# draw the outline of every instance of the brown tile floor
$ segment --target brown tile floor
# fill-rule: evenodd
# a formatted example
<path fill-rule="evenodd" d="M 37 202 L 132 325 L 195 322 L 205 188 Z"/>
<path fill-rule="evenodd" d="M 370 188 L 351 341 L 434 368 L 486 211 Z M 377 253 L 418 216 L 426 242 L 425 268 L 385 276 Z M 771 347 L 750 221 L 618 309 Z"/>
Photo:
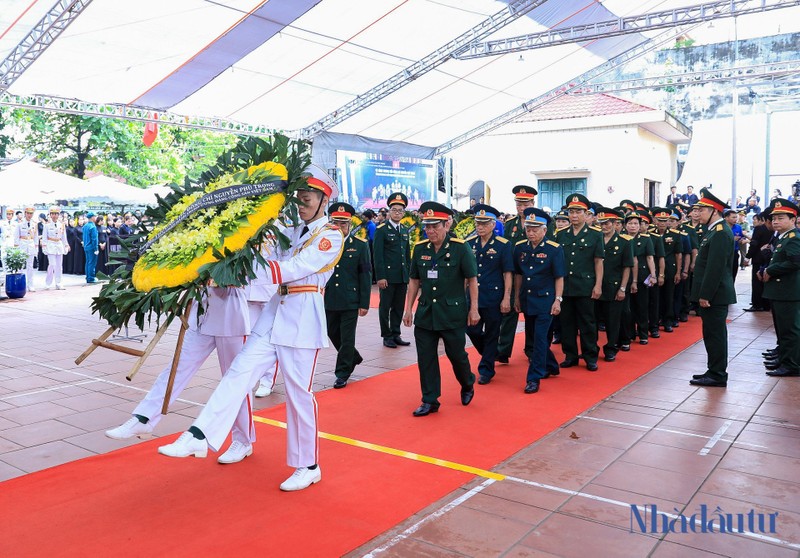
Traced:
<path fill-rule="evenodd" d="M 741 302 L 730 309 L 730 379 L 728 389 L 695 389 L 686 382 L 690 374 L 704 365 L 705 353 L 700 342 L 624 388 L 494 468 L 504 480 L 478 478 L 355 551 L 351 556 L 504 556 L 509 557 L 584 556 L 800 556 L 800 379 L 774 379 L 764 375 L 760 352 L 774 343 L 769 314 L 742 312 L 749 297 L 749 273 L 741 273 L 737 286 Z M 18 301 L 0 301 L 0 323 L 5 334 L 0 338 L 0 481 L 121 447 L 126 443 L 106 439 L 103 431 L 124 421 L 162 367 L 169 363 L 176 332 L 174 326 L 132 383 L 124 380 L 133 359 L 100 349 L 78 368 L 73 360 L 104 327 L 86 308 L 99 287 L 82 285 L 81 278 L 69 278 L 67 291 L 37 291 Z M 633 528 L 630 504 L 655 505 L 666 513 L 694 513 L 703 505 L 729 513 L 779 513 L 776 532 L 761 536 L 697 533 L 644 534 Z M 414 348 L 391 350 L 365 342 L 375 336 L 377 314 L 375 310 L 359 322 L 358 343 L 365 360 L 353 376 L 354 381 L 416 362 Z M 157 430 L 164 435 L 185 429 L 215 386 L 219 375 L 216 359 L 209 359 Z M 332 387 L 335 353 L 329 349 L 321 354 L 315 385 L 318 390 Z M 256 402 L 259 409 L 283 402 L 280 383 L 273 395 Z"/>

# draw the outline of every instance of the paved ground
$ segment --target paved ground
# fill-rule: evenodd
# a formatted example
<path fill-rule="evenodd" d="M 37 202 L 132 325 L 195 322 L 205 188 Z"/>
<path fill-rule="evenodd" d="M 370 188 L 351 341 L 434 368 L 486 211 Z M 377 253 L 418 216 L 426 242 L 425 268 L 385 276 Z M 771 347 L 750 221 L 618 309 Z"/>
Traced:
<path fill-rule="evenodd" d="M 391 556 L 799 556 L 800 537 L 800 378 L 777 380 L 764 375 L 760 352 L 774 344 L 770 315 L 742 313 L 749 296 L 749 274 L 744 272 L 737 283 L 741 303 L 730 308 L 730 381 L 727 389 L 695 389 L 687 384 L 690 374 L 703 368 L 705 357 L 701 342 L 665 363 L 653 362 L 654 370 L 493 469 L 507 477 L 499 481 L 480 477 L 351 554 Z M 74 276 L 65 279 L 66 291 L 36 291 L 17 301 L 0 301 L 0 481 L 120 447 L 123 443 L 105 438 L 103 431 L 124 421 L 162 367 L 169 362 L 177 328 L 173 327 L 132 383 L 124 380 L 133 359 L 107 350 L 98 350 L 79 368 L 73 361 L 105 327 L 87 309 L 99 289 Z M 656 504 L 660 512 L 692 514 L 706 503 L 710 516 L 718 506 L 725 513 L 779 513 L 775 533 L 724 535 L 704 533 L 641 534 L 629 504 Z M 384 349 L 376 338 L 377 313 L 374 309 L 359 324 L 358 347 L 366 362 L 357 369 L 354 381 L 416 362 L 414 348 Z M 216 385 L 219 372 L 214 358 L 209 360 L 158 428 L 163 435 L 186 429 Z M 332 387 L 334 351 L 321 352 L 314 388 L 320 390 Z M 283 402 L 281 384 L 271 396 L 257 401 L 257 409 Z M 41 273 L 35 283 L 44 284 Z M 409 399 L 410 411 L 417 399 Z"/>

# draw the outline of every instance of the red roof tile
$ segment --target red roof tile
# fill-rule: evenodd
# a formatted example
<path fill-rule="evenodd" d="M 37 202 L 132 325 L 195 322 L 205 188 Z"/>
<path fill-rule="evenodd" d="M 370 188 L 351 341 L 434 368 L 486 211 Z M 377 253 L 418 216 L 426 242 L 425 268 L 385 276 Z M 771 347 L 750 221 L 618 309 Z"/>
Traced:
<path fill-rule="evenodd" d="M 555 100 L 519 118 L 516 122 L 542 121 L 619 114 L 651 111 L 656 109 L 605 94 L 588 94 L 584 95 L 563 95 Z"/>

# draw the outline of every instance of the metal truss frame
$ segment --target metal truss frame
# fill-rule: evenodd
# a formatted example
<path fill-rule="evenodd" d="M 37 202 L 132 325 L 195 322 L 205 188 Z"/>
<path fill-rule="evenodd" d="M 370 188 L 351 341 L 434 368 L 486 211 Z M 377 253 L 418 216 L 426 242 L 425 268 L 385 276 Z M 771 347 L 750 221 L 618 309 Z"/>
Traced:
<path fill-rule="evenodd" d="M 27 69 L 60 35 L 83 11 L 93 0 L 58 0 L 55 4 L 8 55 L 0 64 L 0 92 L 8 89 Z"/>
<path fill-rule="evenodd" d="M 507 54 L 559 45 L 593 40 L 622 35 L 711 21 L 715 19 L 732 17 L 791 7 L 800 6 L 800 0 L 720 0 L 691 6 L 624 17 L 606 21 L 560 28 L 509 38 L 482 42 L 475 40 L 466 48 L 456 53 L 455 58 L 462 60 Z"/>
<path fill-rule="evenodd" d="M 307 138 L 318 134 L 333 127 L 398 90 L 419 77 L 427 73 L 449 60 L 458 52 L 474 41 L 485 38 L 537 7 L 543 4 L 548 0 L 515 0 L 510 2 L 506 8 L 488 18 L 477 25 L 411 65 L 347 103 L 338 109 L 324 116 L 301 131 L 301 136 Z"/>
<path fill-rule="evenodd" d="M 583 87 L 593 80 L 623 65 L 652 51 L 678 36 L 704 23 L 698 22 L 692 25 L 681 25 L 667 29 L 655 36 L 591 69 L 561 85 L 550 90 L 514 108 L 509 111 L 464 133 L 437 147 L 435 155 L 441 156 L 516 119 L 525 113 L 530 112 L 566 94 L 570 93 Z M 726 3 L 726 9 L 731 9 L 737 0 L 732 0 Z"/>
<path fill-rule="evenodd" d="M 152 122 L 199 129 L 247 135 L 271 135 L 277 132 L 296 137 L 297 132 L 287 132 L 264 126 L 239 122 L 220 118 L 181 115 L 152 109 L 121 104 L 105 104 L 41 95 L 15 95 L 8 92 L 0 91 L 0 106 L 99 117 L 124 119 L 145 122 Z"/>
<path fill-rule="evenodd" d="M 580 88 L 573 90 L 571 94 L 579 95 L 605 93 L 612 93 L 637 90 L 682 87 L 712 82 L 719 82 L 737 80 L 757 80 L 768 81 L 800 73 L 800 59 L 782 62 L 738 67 L 733 67 L 693 72 L 670 74 L 655 76 L 585 84 Z"/>

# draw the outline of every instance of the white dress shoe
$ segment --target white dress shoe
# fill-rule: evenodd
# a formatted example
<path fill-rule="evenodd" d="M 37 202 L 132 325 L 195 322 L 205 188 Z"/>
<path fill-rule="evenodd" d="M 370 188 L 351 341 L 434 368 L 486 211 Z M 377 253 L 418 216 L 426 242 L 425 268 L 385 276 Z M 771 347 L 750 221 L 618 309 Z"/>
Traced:
<path fill-rule="evenodd" d="M 176 457 L 183 458 L 192 455 L 198 458 L 205 458 L 208 450 L 208 445 L 206 441 L 195 438 L 191 432 L 184 432 L 175 442 L 158 448 L 158 453 L 171 457 Z"/>
<path fill-rule="evenodd" d="M 30 287 L 29 289 L 28 287 L 28 292 L 36 292 L 36 289 L 34 287 Z"/>
<path fill-rule="evenodd" d="M 253 453 L 253 449 L 251 444 L 245 444 L 235 440 L 229 447 L 227 451 L 218 457 L 218 462 L 222 464 L 230 464 L 239 462 Z"/>
<path fill-rule="evenodd" d="M 65 290 L 65 287 L 64 287 L 60 285 L 56 285 L 55 288 L 57 290 Z"/>
<path fill-rule="evenodd" d="M 113 429 L 105 431 L 105 435 L 110 438 L 120 440 L 128 439 L 136 436 L 140 438 L 146 438 L 150 436 L 154 428 L 153 425 L 143 423 L 136 417 L 132 417 L 123 424 Z"/>
<path fill-rule="evenodd" d="M 321 470 L 318 465 L 316 469 L 312 470 L 306 467 L 297 468 L 293 474 L 279 486 L 282 491 L 296 491 L 304 489 L 311 485 L 320 481 L 321 479 Z"/>
<path fill-rule="evenodd" d="M 254 395 L 258 398 L 268 397 L 272 392 L 271 386 L 259 382 L 259 386 L 256 390 Z"/>

